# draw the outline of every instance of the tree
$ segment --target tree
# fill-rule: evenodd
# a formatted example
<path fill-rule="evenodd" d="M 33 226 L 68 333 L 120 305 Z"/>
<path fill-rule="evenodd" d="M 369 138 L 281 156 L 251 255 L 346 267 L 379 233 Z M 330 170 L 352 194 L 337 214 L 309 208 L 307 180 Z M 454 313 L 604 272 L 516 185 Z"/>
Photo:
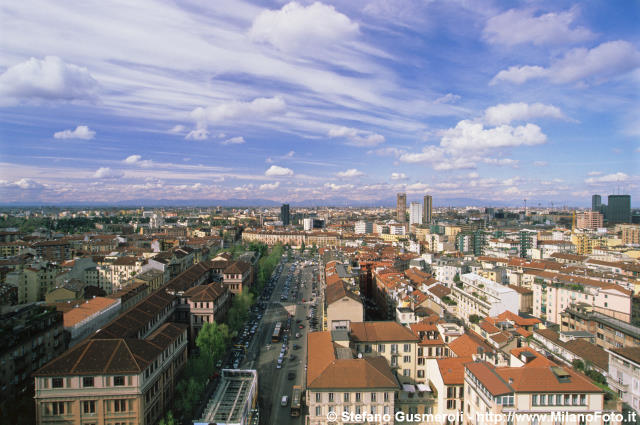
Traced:
<path fill-rule="evenodd" d="M 473 314 L 469 316 L 469 320 L 471 323 L 478 324 L 482 319 L 482 317 L 476 314 Z"/>
<path fill-rule="evenodd" d="M 584 371 L 585 367 L 585 366 L 584 362 L 580 359 L 577 358 L 572 361 L 572 366 L 575 370 L 580 371 Z"/>
<path fill-rule="evenodd" d="M 200 350 L 200 355 L 206 357 L 210 358 L 212 363 L 214 363 L 221 359 L 224 354 L 229 337 L 229 329 L 226 324 L 222 324 L 205 322 L 196 339 L 196 345 Z"/>
<path fill-rule="evenodd" d="M 166 415 L 165 417 L 160 420 L 159 425 L 177 425 L 175 419 L 171 410 L 169 410 Z"/>
<path fill-rule="evenodd" d="M 306 246 L 305 248 L 305 244 L 303 241 L 300 246 L 300 253 L 304 253 Z"/>
<path fill-rule="evenodd" d="M 186 415 L 192 415 L 200 396 L 204 389 L 204 382 L 197 381 L 194 377 L 191 377 L 187 380 L 181 380 L 176 387 L 176 393 L 178 396 L 176 400 L 176 407 Z"/>

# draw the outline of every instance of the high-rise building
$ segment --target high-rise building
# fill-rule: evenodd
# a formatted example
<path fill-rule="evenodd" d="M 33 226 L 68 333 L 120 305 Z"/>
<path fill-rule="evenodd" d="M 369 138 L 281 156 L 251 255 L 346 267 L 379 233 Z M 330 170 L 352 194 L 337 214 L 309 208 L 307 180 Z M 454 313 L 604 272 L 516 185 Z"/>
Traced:
<path fill-rule="evenodd" d="M 366 221 L 362 220 L 357 222 L 356 223 L 354 227 L 354 233 L 359 234 L 369 234 L 373 233 L 373 223 L 369 221 Z"/>
<path fill-rule="evenodd" d="M 396 211 L 397 221 L 400 223 L 406 223 L 406 193 L 398 193 L 397 196 L 397 206 Z"/>
<path fill-rule="evenodd" d="M 424 195 L 423 208 L 423 223 L 426 224 L 430 224 L 432 219 L 432 196 L 428 195 Z"/>
<path fill-rule="evenodd" d="M 601 200 L 601 196 L 597 194 L 593 194 L 595 195 L 592 195 L 592 211 L 596 212 L 600 212 L 601 207 L 602 205 Z"/>
<path fill-rule="evenodd" d="M 280 217 L 283 224 L 283 226 L 288 226 L 290 223 L 290 209 L 289 204 L 282 204 L 281 209 Z"/>
<path fill-rule="evenodd" d="M 609 225 L 621 223 L 631 223 L 631 206 L 630 195 L 609 195 L 608 198 L 607 215 L 608 223 Z"/>
<path fill-rule="evenodd" d="M 581 229 L 590 229 L 594 230 L 598 228 L 602 228 L 604 225 L 604 220 L 603 216 L 600 212 L 592 211 L 586 211 L 577 215 L 577 227 Z"/>
<path fill-rule="evenodd" d="M 422 224 L 423 222 L 423 205 L 418 202 L 410 202 L 409 215 L 410 218 L 409 221 L 410 224 Z"/>

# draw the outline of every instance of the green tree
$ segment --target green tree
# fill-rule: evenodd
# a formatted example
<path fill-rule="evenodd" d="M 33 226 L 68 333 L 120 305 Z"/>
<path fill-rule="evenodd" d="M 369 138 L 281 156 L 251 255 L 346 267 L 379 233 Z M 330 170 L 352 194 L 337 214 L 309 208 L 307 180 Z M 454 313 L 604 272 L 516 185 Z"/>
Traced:
<path fill-rule="evenodd" d="M 469 320 L 471 323 L 478 324 L 482 319 L 482 317 L 476 314 L 473 314 L 469 316 Z"/>
<path fill-rule="evenodd" d="M 200 350 L 200 356 L 208 357 L 212 363 L 214 363 L 221 359 L 224 354 L 229 337 L 229 329 L 226 324 L 222 324 L 205 322 L 200 330 L 196 339 L 196 345 Z"/>
<path fill-rule="evenodd" d="M 177 425 L 176 421 L 171 410 L 169 410 L 165 416 L 165 417 L 160 420 L 159 425 Z"/>
<path fill-rule="evenodd" d="M 196 407 L 200 397 L 204 389 L 204 381 L 198 380 L 194 377 L 190 377 L 189 379 L 184 379 L 179 382 L 176 388 L 176 393 L 178 396 L 176 400 L 176 407 L 184 414 L 190 416 L 192 415 Z"/>
<path fill-rule="evenodd" d="M 306 246 L 305 248 L 305 244 L 303 241 L 300 246 L 300 253 L 304 253 Z"/>
<path fill-rule="evenodd" d="M 580 359 L 577 358 L 572 361 L 572 366 L 575 370 L 580 371 L 584 371 L 585 367 L 585 366 L 584 362 Z"/>

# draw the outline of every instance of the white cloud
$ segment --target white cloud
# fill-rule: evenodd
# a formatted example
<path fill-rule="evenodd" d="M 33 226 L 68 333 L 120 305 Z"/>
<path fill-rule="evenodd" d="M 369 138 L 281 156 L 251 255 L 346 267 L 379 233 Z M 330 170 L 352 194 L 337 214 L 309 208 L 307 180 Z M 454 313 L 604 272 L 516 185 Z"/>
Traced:
<path fill-rule="evenodd" d="M 454 103 L 458 101 L 462 97 L 459 95 L 454 94 L 450 93 L 447 93 L 447 94 L 435 100 L 434 103 L 439 104 L 443 104 Z"/>
<path fill-rule="evenodd" d="M 476 168 L 476 162 L 473 158 L 458 157 L 456 158 L 448 158 L 441 161 L 435 162 L 433 165 L 434 170 L 443 171 L 448 170 L 467 169 Z"/>
<path fill-rule="evenodd" d="M 546 161 L 534 161 L 533 164 L 534 166 L 539 167 L 544 167 L 548 165 L 548 162 Z"/>
<path fill-rule="evenodd" d="M 142 160 L 142 159 L 141 155 L 131 155 L 122 161 L 126 164 L 132 165 L 136 165 L 142 167 L 151 167 L 154 163 L 150 160 Z"/>
<path fill-rule="evenodd" d="M 10 67 L 0 76 L 0 95 L 6 99 L 21 100 L 47 100 L 51 101 L 60 100 L 67 101 L 91 99 L 97 95 L 98 84 L 86 68 L 66 63 L 57 56 L 47 56 L 42 60 L 33 58 Z"/>
<path fill-rule="evenodd" d="M 467 177 L 471 179 L 475 179 L 479 177 L 479 173 L 475 172 L 471 172 L 467 174 Z"/>
<path fill-rule="evenodd" d="M 413 192 L 411 193 L 428 191 L 431 187 L 427 184 L 419 182 L 405 186 L 405 190 L 408 192 Z"/>
<path fill-rule="evenodd" d="M 170 133 L 181 133 L 185 131 L 186 131 L 186 127 L 183 125 L 176 125 L 170 129 L 169 130 Z"/>
<path fill-rule="evenodd" d="M 71 130 L 67 129 L 68 130 L 61 131 L 54 133 L 54 138 L 59 139 L 78 139 L 89 140 L 94 138 L 96 131 L 90 130 L 88 126 L 81 125 L 77 126 L 75 130 Z"/>
<path fill-rule="evenodd" d="M 575 9 L 558 13 L 550 13 L 534 16 L 534 10 L 520 10 L 512 9 L 493 17 L 488 20 L 483 32 L 484 37 L 491 43 L 513 46 L 518 44 L 529 43 L 536 45 L 561 44 L 581 42 L 593 38 L 594 34 L 585 27 L 570 28 L 576 16 Z"/>
<path fill-rule="evenodd" d="M 545 143 L 547 139 L 538 126 L 534 124 L 528 123 L 526 125 L 514 127 L 506 125 L 485 129 L 481 123 L 477 123 L 467 120 L 462 120 L 453 128 L 445 130 L 440 145 L 451 150 L 481 150 L 491 148 L 511 147 L 525 145 L 536 145 Z"/>
<path fill-rule="evenodd" d="M 24 190 L 29 190 L 40 189 L 44 187 L 42 184 L 34 180 L 27 178 L 23 178 L 12 183 L 5 185 L 7 186 L 11 186 Z"/>
<path fill-rule="evenodd" d="M 204 140 L 208 139 L 209 135 L 209 133 L 206 129 L 200 128 L 202 129 L 198 129 L 190 131 L 185 137 L 185 139 L 190 140 Z"/>
<path fill-rule="evenodd" d="M 511 166 L 515 168 L 517 168 L 520 160 L 516 160 L 508 158 L 483 158 L 482 161 L 487 164 L 497 165 L 502 166 Z"/>
<path fill-rule="evenodd" d="M 368 151 L 367 154 L 374 154 L 378 156 L 384 156 L 382 157 L 393 156 L 398 157 L 402 155 L 402 154 L 406 152 L 404 150 L 392 147 L 388 147 L 386 148 L 382 148 L 374 150 Z"/>
<path fill-rule="evenodd" d="M 276 182 L 274 183 L 270 183 L 272 184 L 267 183 L 260 185 L 259 188 L 261 190 L 272 190 L 276 189 L 280 186 L 280 182 Z"/>
<path fill-rule="evenodd" d="M 334 138 L 346 138 L 349 145 L 363 147 L 367 147 L 379 145 L 385 141 L 385 137 L 379 134 L 371 132 L 343 126 L 339 127 L 335 127 L 330 129 L 328 133 L 329 137 Z"/>
<path fill-rule="evenodd" d="M 317 2 L 305 7 L 296 2 L 290 2 L 280 10 L 265 10 L 254 19 L 249 35 L 252 40 L 258 42 L 266 42 L 283 51 L 308 54 L 321 47 L 330 47 L 356 37 L 359 32 L 358 24 L 352 21 L 346 16 L 338 11 L 332 6 Z"/>
<path fill-rule="evenodd" d="M 391 180 L 405 180 L 407 179 L 407 175 L 404 173 L 399 173 L 393 172 L 391 175 Z"/>
<path fill-rule="evenodd" d="M 399 156 L 399 160 L 402 162 L 413 163 L 430 162 L 434 162 L 443 160 L 445 156 L 445 150 L 439 147 L 431 145 L 428 145 L 423 148 L 422 152 L 418 153 L 405 153 Z"/>
<path fill-rule="evenodd" d="M 245 139 L 241 136 L 237 136 L 228 139 L 221 142 L 222 145 L 232 145 L 243 144 L 245 143 Z"/>
<path fill-rule="evenodd" d="M 592 185 L 611 183 L 619 183 L 628 181 L 631 179 L 630 176 L 623 172 L 619 172 L 613 174 L 605 175 L 598 177 L 592 177 L 585 179 L 585 183 Z"/>
<path fill-rule="evenodd" d="M 540 103 L 527 104 L 525 103 L 511 103 L 509 104 L 499 104 L 486 109 L 484 115 L 484 121 L 491 125 L 509 124 L 514 121 L 526 121 L 537 118 L 547 117 L 561 119 L 567 119 L 560 109 L 552 105 L 548 105 Z"/>
<path fill-rule="evenodd" d="M 589 174 L 587 175 L 592 176 L 598 176 L 603 174 L 602 172 L 598 171 L 592 171 L 587 173 Z"/>
<path fill-rule="evenodd" d="M 277 96 L 269 98 L 257 98 L 249 102 L 234 101 L 204 108 L 202 107 L 195 108 L 190 114 L 191 118 L 197 123 L 199 129 L 205 129 L 209 123 L 213 123 L 226 122 L 238 119 L 245 120 L 254 120 L 258 118 L 266 118 L 282 112 L 286 109 L 286 103 L 282 97 Z"/>
<path fill-rule="evenodd" d="M 360 176 L 364 175 L 364 173 L 354 168 L 350 169 L 336 173 L 337 176 L 341 178 L 351 178 Z"/>
<path fill-rule="evenodd" d="M 295 151 L 292 150 L 290 151 L 283 157 L 288 158 L 293 158 L 295 154 Z"/>
<path fill-rule="evenodd" d="M 513 66 L 506 70 L 500 71 L 492 80 L 490 84 L 495 84 L 500 81 L 505 81 L 517 84 L 521 84 L 531 79 L 538 78 L 547 78 L 551 83 L 562 84 L 591 79 L 598 83 L 618 75 L 622 75 L 635 69 L 640 65 L 640 53 L 633 44 L 622 40 L 603 43 L 591 49 L 581 48 L 572 49 L 560 59 L 553 62 L 549 68 L 543 68 L 539 66 Z"/>
<path fill-rule="evenodd" d="M 294 172 L 290 169 L 289 168 L 281 167 L 276 165 L 272 165 L 265 173 L 265 176 L 272 177 L 288 177 L 293 176 Z"/>
<path fill-rule="evenodd" d="M 100 167 L 94 174 L 93 178 L 104 179 L 115 179 L 119 178 L 123 176 L 123 172 L 116 170 L 112 170 L 111 168 L 107 167 Z"/>
<path fill-rule="evenodd" d="M 332 183 L 326 183 L 325 182 L 324 187 L 332 190 L 338 190 L 353 189 L 354 187 L 354 185 L 350 184 L 339 185 Z"/>

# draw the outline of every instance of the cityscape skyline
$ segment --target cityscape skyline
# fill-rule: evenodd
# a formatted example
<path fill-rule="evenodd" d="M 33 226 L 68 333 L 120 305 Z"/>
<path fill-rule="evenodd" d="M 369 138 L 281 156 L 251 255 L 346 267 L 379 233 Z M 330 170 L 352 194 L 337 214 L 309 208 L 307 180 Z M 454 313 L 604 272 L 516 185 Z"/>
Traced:
<path fill-rule="evenodd" d="M 393 2 L 374 0 L 353 2 L 217 2 L 215 8 L 192 4 L 119 6 L 85 3 L 76 9 L 43 3 L 9 4 L 0 14 L 5 30 L 0 49 L 0 193 L 3 204 L 105 204 L 145 199 L 170 201 L 256 199 L 295 204 L 348 200 L 359 206 L 392 198 L 398 192 L 406 192 L 409 201 L 430 193 L 435 201 L 468 198 L 487 204 L 521 205 L 525 198 L 543 204 L 588 206 L 592 194 L 629 194 L 639 200 L 638 92 L 640 53 L 637 27 L 640 9 L 637 3 L 521 2 Z"/>

